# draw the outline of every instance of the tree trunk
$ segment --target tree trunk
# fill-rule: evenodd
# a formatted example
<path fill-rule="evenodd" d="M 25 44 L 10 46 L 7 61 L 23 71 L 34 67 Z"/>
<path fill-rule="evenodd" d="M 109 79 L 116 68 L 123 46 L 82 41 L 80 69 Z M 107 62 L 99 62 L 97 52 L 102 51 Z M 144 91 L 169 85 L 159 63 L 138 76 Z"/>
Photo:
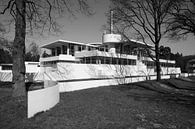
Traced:
<path fill-rule="evenodd" d="M 156 65 L 157 77 L 157 81 L 160 81 L 161 79 L 160 71 L 161 73 L 161 71 L 159 57 L 159 44 L 157 43 L 155 44 L 155 48 L 156 62 L 155 61 Z"/>
<path fill-rule="evenodd" d="M 25 51 L 25 39 L 26 29 L 25 12 L 25 0 L 15 0 L 16 4 L 16 12 L 15 29 L 15 36 L 13 46 L 13 71 L 12 69 L 13 76 L 13 94 L 12 92 L 13 97 L 26 96 L 25 79 L 25 65 L 24 61 Z"/>

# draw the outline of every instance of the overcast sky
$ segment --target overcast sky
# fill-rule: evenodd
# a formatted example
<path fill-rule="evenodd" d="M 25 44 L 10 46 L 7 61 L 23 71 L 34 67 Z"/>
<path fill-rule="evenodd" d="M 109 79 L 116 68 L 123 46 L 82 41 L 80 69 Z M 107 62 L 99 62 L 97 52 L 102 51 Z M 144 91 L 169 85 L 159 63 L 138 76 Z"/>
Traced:
<path fill-rule="evenodd" d="M 36 42 L 39 46 L 59 39 L 63 39 L 68 40 L 82 42 L 86 43 L 93 42 L 101 42 L 102 40 L 102 36 L 103 30 L 102 25 L 106 24 L 107 19 L 106 18 L 105 14 L 108 10 L 109 6 L 109 0 L 96 0 L 96 3 L 91 3 L 91 6 L 95 12 L 96 13 L 92 16 L 88 17 L 83 15 L 77 15 L 77 19 L 71 20 L 67 17 L 63 18 L 61 18 L 60 22 L 62 27 L 61 30 L 63 32 L 57 35 L 53 35 L 37 36 L 38 35 L 30 36 L 28 34 L 26 41 L 28 46 L 32 41 Z M 164 43 L 164 45 L 169 46 L 171 49 L 173 53 L 180 52 L 178 53 L 183 53 L 183 55 L 190 55 L 195 54 L 195 36 L 191 35 L 193 36 L 189 36 L 187 40 L 181 41 L 171 41 Z M 11 33 L 8 37 L 9 39 L 13 39 L 13 33 Z M 0 23 L 4 19 L 3 16 L 0 16 Z"/>

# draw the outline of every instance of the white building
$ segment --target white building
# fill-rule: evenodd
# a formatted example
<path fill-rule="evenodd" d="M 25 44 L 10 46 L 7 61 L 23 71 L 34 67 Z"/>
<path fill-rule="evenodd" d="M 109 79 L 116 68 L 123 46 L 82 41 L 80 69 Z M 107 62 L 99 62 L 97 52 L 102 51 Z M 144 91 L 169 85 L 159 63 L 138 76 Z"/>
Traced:
<path fill-rule="evenodd" d="M 93 87 L 109 85 L 113 85 L 121 83 L 127 83 L 145 80 L 149 76 L 154 79 L 156 76 L 155 65 L 153 60 L 147 56 L 146 49 L 146 44 L 144 43 L 133 40 L 127 41 L 121 41 L 121 35 L 115 34 L 104 34 L 102 42 L 94 43 L 86 43 L 76 42 L 64 40 L 58 40 L 41 46 L 42 49 L 46 49 L 51 52 L 48 55 L 44 53 L 44 56 L 40 58 L 41 72 L 40 76 L 36 79 L 51 80 L 57 81 L 60 86 L 60 91 L 69 91 L 88 88 Z M 167 60 L 160 59 L 161 67 L 161 72 L 163 75 L 176 74 L 180 74 L 180 68 L 175 68 L 175 61 Z M 147 45 L 147 47 L 154 47 L 151 45 Z"/>

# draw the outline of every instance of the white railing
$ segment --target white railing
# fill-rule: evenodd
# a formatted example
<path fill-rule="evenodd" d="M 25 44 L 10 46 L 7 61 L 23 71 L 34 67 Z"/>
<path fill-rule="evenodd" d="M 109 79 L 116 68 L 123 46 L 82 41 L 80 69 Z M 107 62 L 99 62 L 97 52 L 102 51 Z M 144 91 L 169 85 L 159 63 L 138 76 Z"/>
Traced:
<path fill-rule="evenodd" d="M 75 53 L 75 57 L 80 57 L 78 58 L 85 57 L 97 56 L 106 57 L 111 57 L 120 58 L 133 59 L 137 60 L 137 55 L 133 55 L 121 54 L 112 53 L 106 52 L 95 50 L 90 51 L 84 50 L 86 51 L 77 52 Z"/>
<path fill-rule="evenodd" d="M 160 59 L 158 60 L 162 63 L 170 63 L 175 64 L 175 60 L 168 60 L 164 59 Z M 142 60 L 149 61 L 154 61 L 149 57 L 141 57 Z"/>
<path fill-rule="evenodd" d="M 67 55 L 61 54 L 58 56 L 54 56 L 48 57 L 40 58 L 40 62 L 42 62 L 55 61 L 61 60 L 68 61 L 75 61 L 75 57 L 71 55 Z"/>

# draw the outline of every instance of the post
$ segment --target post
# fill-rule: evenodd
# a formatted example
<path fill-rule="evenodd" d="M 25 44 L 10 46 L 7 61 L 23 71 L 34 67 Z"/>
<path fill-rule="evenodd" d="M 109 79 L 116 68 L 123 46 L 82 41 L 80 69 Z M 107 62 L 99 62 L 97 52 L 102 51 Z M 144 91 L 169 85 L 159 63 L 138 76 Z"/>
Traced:
<path fill-rule="evenodd" d="M 113 34 L 113 10 L 111 10 L 110 13 L 111 17 L 110 18 L 110 33 Z"/>

